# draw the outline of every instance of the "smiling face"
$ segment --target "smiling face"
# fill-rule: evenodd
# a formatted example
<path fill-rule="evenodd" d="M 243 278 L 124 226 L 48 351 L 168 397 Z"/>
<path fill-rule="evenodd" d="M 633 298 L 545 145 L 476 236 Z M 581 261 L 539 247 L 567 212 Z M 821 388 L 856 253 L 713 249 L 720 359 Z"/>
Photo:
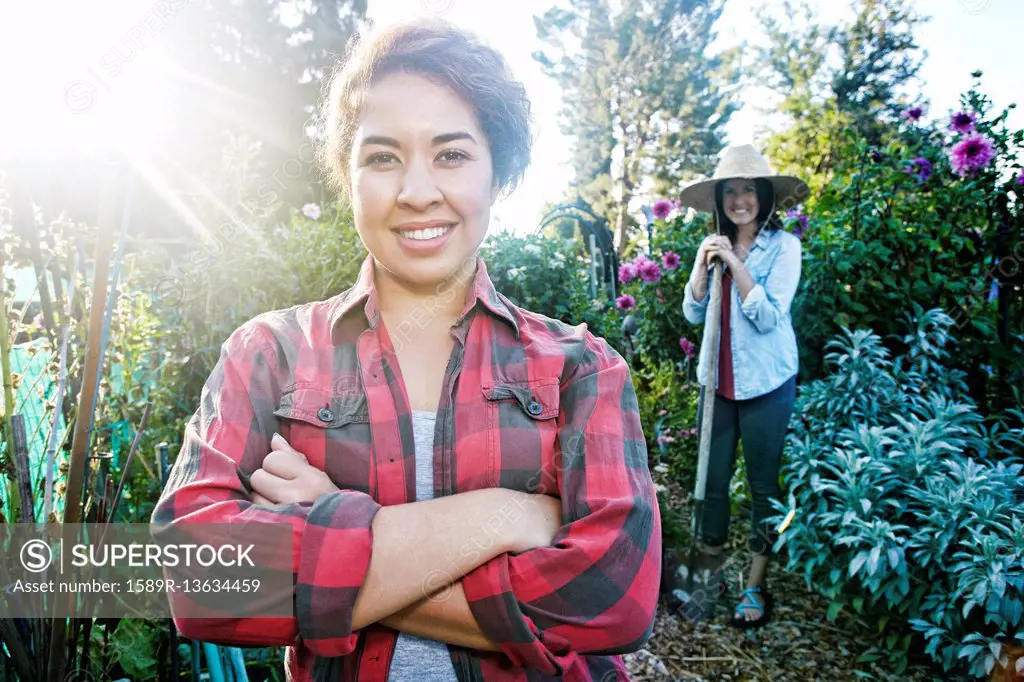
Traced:
<path fill-rule="evenodd" d="M 407 290 L 433 291 L 475 255 L 487 232 L 491 205 L 499 192 L 494 180 L 490 148 L 472 106 L 452 90 L 420 76 L 406 73 L 394 73 L 381 78 L 367 94 L 355 134 L 349 163 L 350 191 L 356 228 L 362 240 L 379 265 L 378 274 L 391 278 Z"/>
<path fill-rule="evenodd" d="M 760 209 L 755 181 L 751 179 L 734 179 L 726 181 L 723 190 L 723 209 L 727 218 L 740 228 L 756 223 L 758 213 Z"/>

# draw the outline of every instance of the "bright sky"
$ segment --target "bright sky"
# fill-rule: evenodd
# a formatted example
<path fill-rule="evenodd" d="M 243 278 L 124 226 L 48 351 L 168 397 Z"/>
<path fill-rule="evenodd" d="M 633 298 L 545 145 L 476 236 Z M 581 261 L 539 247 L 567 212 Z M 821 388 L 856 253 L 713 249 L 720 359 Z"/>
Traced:
<path fill-rule="evenodd" d="M 558 201 L 574 174 L 569 164 L 570 141 L 559 131 L 560 90 L 543 72 L 530 55 L 541 47 L 533 25 L 533 15 L 540 15 L 553 4 L 552 0 L 520 0 L 513 2 L 466 0 L 369 0 L 369 16 L 377 21 L 387 22 L 435 14 L 473 32 L 505 55 L 517 77 L 524 82 L 535 110 L 536 140 L 532 165 L 523 183 L 511 196 L 498 202 L 493 212 L 494 226 L 522 233 L 534 232 L 546 201 Z M 971 84 L 970 73 L 978 68 L 984 71 L 983 90 L 1000 108 L 1024 93 L 1024 77 L 1020 72 L 1019 31 L 1024 22 L 1024 3 L 1014 0 L 916 0 L 919 10 L 933 17 L 920 31 L 919 44 L 929 53 L 922 70 L 921 94 L 930 102 L 927 114 L 944 118 L 950 109 L 957 107 L 959 94 Z M 728 46 L 756 38 L 750 34 L 755 8 L 762 4 L 762 0 L 728 0 L 718 30 L 721 45 Z M 765 93 L 756 91 L 743 92 L 744 107 L 731 120 L 727 133 L 729 144 L 758 143 L 764 136 L 756 129 L 761 118 L 756 107 L 769 99 Z M 810 0 L 825 21 L 836 21 L 846 10 L 848 3 L 831 0 Z M 1018 128 L 1024 127 L 1024 113 L 1018 108 L 1011 113 L 1010 123 Z M 769 5 L 781 5 L 776 0 L 769 0 Z"/>

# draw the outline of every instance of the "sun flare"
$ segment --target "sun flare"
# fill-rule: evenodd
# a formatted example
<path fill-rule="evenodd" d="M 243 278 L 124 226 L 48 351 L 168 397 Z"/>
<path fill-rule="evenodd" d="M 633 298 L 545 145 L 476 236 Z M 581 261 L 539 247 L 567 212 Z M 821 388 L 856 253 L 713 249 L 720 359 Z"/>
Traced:
<path fill-rule="evenodd" d="M 7 103 L 0 111 L 0 150 L 20 150 L 44 147 L 89 147 L 131 150 L 143 149 L 158 139 L 162 126 L 161 86 L 169 65 L 155 38 L 169 14 L 183 9 L 187 0 L 170 0 L 155 3 L 136 0 L 108 0 L 102 3 L 79 3 L 67 0 L 48 3 L 13 2 L 0 6 L 0 78 Z"/>

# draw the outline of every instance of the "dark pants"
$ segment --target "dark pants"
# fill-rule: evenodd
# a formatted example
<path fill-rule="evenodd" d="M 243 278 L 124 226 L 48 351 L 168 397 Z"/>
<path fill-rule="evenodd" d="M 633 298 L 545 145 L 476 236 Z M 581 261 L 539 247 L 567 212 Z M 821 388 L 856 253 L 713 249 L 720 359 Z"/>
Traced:
<path fill-rule="evenodd" d="M 716 393 L 701 538 L 706 545 L 722 546 L 727 540 L 730 517 L 729 485 L 734 471 L 738 443 L 741 438 L 752 500 L 750 552 L 770 556 L 777 533 L 763 521 L 775 513 L 769 502 L 770 498 L 781 498 L 778 480 L 781 456 L 788 425 L 794 406 L 796 391 L 796 374 L 781 386 L 767 394 L 746 400 L 729 400 Z M 702 386 L 698 403 L 698 443 L 705 390 Z"/>

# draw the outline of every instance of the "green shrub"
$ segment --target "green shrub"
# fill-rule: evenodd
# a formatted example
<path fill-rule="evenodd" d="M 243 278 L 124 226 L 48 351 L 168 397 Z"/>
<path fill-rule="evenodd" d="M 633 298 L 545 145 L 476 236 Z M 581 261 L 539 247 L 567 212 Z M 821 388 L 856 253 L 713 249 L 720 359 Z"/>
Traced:
<path fill-rule="evenodd" d="M 1001 654 L 1001 643 L 1024 636 L 1024 460 L 1024 430 L 1009 425 L 1023 417 L 1018 409 L 985 420 L 967 394 L 962 372 L 949 368 L 952 319 L 937 309 L 907 317 L 906 354 L 893 361 L 877 335 L 867 330 L 846 331 L 825 346 L 829 375 L 800 388 L 782 474 L 789 487 L 789 508 L 777 503 L 779 523 L 790 507 L 798 513 L 777 546 L 787 550 L 789 569 L 803 572 L 807 584 L 831 600 L 827 616 L 833 621 L 844 608 L 868 615 L 878 624 L 879 646 L 865 652 L 864 660 L 885 656 L 902 672 L 915 630 L 923 635 L 926 653 L 950 672 L 988 675 Z"/>
<path fill-rule="evenodd" d="M 580 242 L 539 236 L 517 236 L 503 231 L 489 236 L 482 246 L 480 253 L 487 265 L 488 272 L 497 290 L 521 307 L 573 325 L 586 323 L 590 331 L 621 351 L 618 328 L 614 323 L 614 316 L 609 315 L 611 304 L 600 290 L 597 299 L 591 298 L 589 278 L 590 260 L 583 250 Z"/>
<path fill-rule="evenodd" d="M 810 224 L 803 237 L 804 255 L 801 287 L 794 304 L 794 325 L 800 345 L 801 378 L 805 381 L 820 377 L 825 365 L 820 348 L 843 327 L 874 329 L 896 355 L 907 349 L 895 337 L 901 321 L 893 313 L 917 306 L 942 308 L 956 322 L 959 347 L 951 364 L 967 371 L 971 395 L 983 409 L 1003 410 L 1011 405 L 1011 386 L 1022 384 L 1024 369 L 1019 338 L 1024 312 L 1024 298 L 1014 294 L 1024 282 L 1024 187 L 1016 182 L 1022 166 L 1019 154 L 1024 142 L 1024 131 L 1006 128 L 1007 110 L 996 115 L 988 99 L 974 89 L 963 96 L 960 109 L 976 114 L 975 132 L 991 142 L 994 158 L 984 167 L 961 176 L 950 163 L 950 151 L 965 135 L 949 131 L 947 116 L 929 125 L 904 122 L 892 140 L 879 149 L 852 134 L 838 143 L 834 176 L 821 194 L 807 199 Z"/>

